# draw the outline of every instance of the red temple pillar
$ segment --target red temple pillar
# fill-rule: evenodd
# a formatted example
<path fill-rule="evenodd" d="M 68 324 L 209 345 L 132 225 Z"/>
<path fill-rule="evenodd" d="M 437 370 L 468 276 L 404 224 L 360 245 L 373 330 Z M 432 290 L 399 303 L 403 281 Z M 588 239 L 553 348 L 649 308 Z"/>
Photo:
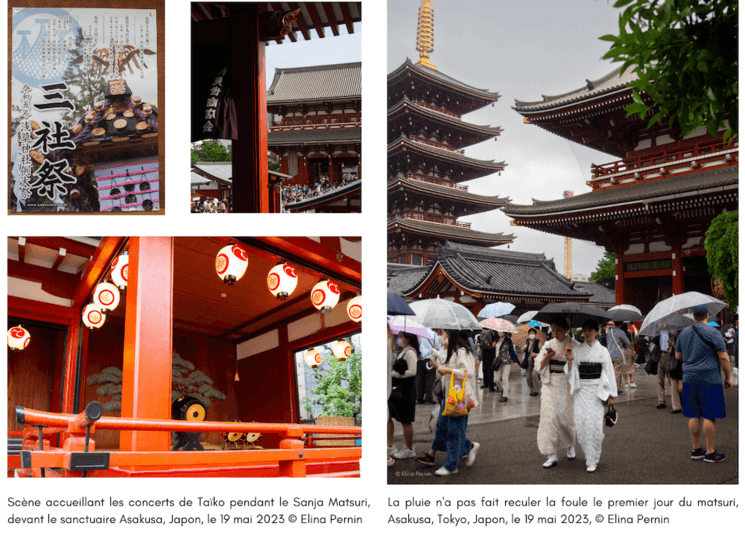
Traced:
<path fill-rule="evenodd" d="M 624 275 L 623 254 L 622 250 L 615 253 L 615 297 L 616 305 L 622 304 L 626 302 L 625 282 Z"/>
<path fill-rule="evenodd" d="M 234 211 L 240 213 L 269 213 L 268 144 L 266 93 L 265 45 L 259 36 L 259 4 L 247 7 L 246 12 L 236 13 L 229 18 L 231 54 L 237 67 L 232 70 L 234 99 L 238 126 L 238 139 L 233 142 L 233 193 Z M 241 58 L 239 64 L 236 58 Z"/>
<path fill-rule="evenodd" d="M 680 246 L 678 244 L 672 248 L 672 291 L 674 295 L 679 295 L 685 292 L 683 258 L 682 258 Z"/>
<path fill-rule="evenodd" d="M 171 419 L 173 267 L 174 244 L 172 237 L 131 237 L 129 244 L 129 280 L 127 288 L 122 383 L 122 417 L 161 419 Z M 170 447 L 170 432 L 121 431 L 120 436 L 120 451 L 167 451 Z"/>

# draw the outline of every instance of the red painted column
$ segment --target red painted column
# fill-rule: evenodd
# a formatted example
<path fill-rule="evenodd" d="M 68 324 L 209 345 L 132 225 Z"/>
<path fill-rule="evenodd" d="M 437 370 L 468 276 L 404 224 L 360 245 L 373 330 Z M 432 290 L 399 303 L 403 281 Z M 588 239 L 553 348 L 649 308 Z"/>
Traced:
<path fill-rule="evenodd" d="M 77 374 L 77 361 L 80 338 L 81 318 L 81 311 L 78 307 L 75 312 L 77 317 L 74 317 L 69 324 L 66 343 L 64 371 L 64 385 L 62 395 L 62 401 L 60 409 L 60 413 L 77 413 L 74 401 L 75 378 Z"/>
<path fill-rule="evenodd" d="M 623 256 L 623 252 L 616 251 L 615 254 L 615 278 L 616 276 L 615 284 L 615 295 L 616 305 L 622 304 L 626 302 L 625 284 L 624 275 Z"/>
<path fill-rule="evenodd" d="M 685 292 L 684 275 L 684 266 L 680 246 L 676 246 L 672 248 L 672 291 L 674 295 L 679 295 Z"/>
<path fill-rule="evenodd" d="M 233 175 L 234 211 L 240 213 L 269 212 L 268 152 L 268 140 L 266 94 L 265 45 L 259 38 L 258 5 L 253 6 L 246 4 L 246 11 L 232 15 L 229 20 L 231 53 L 234 65 L 239 66 L 233 70 L 233 87 L 239 138 L 233 142 Z"/>
<path fill-rule="evenodd" d="M 122 387 L 122 417 L 161 419 L 171 419 L 173 272 L 174 245 L 172 237 L 131 237 L 129 247 L 129 281 L 127 286 Z M 120 436 L 120 451 L 167 451 L 170 447 L 170 432 L 121 431 Z"/>

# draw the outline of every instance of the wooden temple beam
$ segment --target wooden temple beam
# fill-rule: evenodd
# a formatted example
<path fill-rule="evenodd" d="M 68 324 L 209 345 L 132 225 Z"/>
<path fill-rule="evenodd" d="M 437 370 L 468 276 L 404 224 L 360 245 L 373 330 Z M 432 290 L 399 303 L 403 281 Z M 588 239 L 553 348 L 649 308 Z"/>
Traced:
<path fill-rule="evenodd" d="M 19 262 L 22 264 L 26 263 L 25 262 L 25 254 L 26 250 L 25 248 L 26 242 L 26 238 L 24 237 L 19 237 L 18 240 L 18 246 Z"/>
<path fill-rule="evenodd" d="M 323 2 L 322 5 L 324 9 L 325 13 L 334 36 L 339 36 L 338 24 L 337 24 L 335 15 L 331 4 L 327 2 Z"/>
<path fill-rule="evenodd" d="M 78 280 L 76 275 L 46 268 L 13 260 L 8 260 L 8 276 L 11 277 L 33 282 L 41 283 L 42 290 L 56 297 L 67 299 L 73 299 Z"/>
<path fill-rule="evenodd" d="M 305 5 L 306 9 L 307 9 L 313 23 L 315 29 L 317 33 L 320 38 L 325 38 L 325 34 L 321 20 L 319 15 L 313 2 L 306 2 Z"/>
<path fill-rule="evenodd" d="M 85 303 L 98 283 L 107 273 L 108 268 L 113 259 L 123 248 L 127 238 L 123 237 L 104 237 L 101 241 L 81 280 L 76 286 L 73 301 L 73 307 L 82 307 Z"/>
<path fill-rule="evenodd" d="M 349 34 L 354 34 L 354 29 L 351 14 L 347 5 L 344 1 L 339 3 L 341 9 L 344 20 Z"/>
<path fill-rule="evenodd" d="M 288 300 L 264 313 L 245 322 L 217 336 L 218 340 L 224 338 L 232 334 L 238 333 L 242 330 L 250 326 L 273 316 L 273 315 L 282 313 L 283 311 L 296 305 L 300 302 L 306 299 L 310 299 L 310 292 L 307 292 L 291 300 Z"/>
<path fill-rule="evenodd" d="M 310 40 L 311 38 L 310 30 L 306 24 L 301 10 L 301 12 L 295 20 L 296 23 L 305 40 Z M 301 9 L 297 2 L 288 3 L 290 10 Z"/>
<path fill-rule="evenodd" d="M 65 248 L 59 248 L 57 254 L 57 256 L 53 265 L 52 268 L 53 271 L 58 271 L 59 267 L 64 260 L 67 254 L 67 252 Z"/>
<path fill-rule="evenodd" d="M 62 237 L 24 236 L 25 243 L 32 244 L 36 246 L 54 250 L 58 250 L 63 247 L 68 253 L 85 258 L 90 258 L 95 252 L 96 246 L 91 245 L 67 238 Z"/>

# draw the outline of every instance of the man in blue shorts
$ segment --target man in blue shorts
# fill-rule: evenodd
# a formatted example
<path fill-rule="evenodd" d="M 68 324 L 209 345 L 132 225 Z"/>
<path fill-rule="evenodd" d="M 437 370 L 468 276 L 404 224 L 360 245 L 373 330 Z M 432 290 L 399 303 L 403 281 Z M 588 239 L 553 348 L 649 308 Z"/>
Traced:
<path fill-rule="evenodd" d="M 689 430 L 692 440 L 691 458 L 695 460 L 704 459 L 705 462 L 712 463 L 724 461 L 725 455 L 715 451 L 716 420 L 726 417 L 721 371 L 724 371 L 724 389 L 731 389 L 730 364 L 725 342 L 720 332 L 707 324 L 708 310 L 705 305 L 692 307 L 695 324 L 684 329 L 678 337 L 675 356 L 678 360 L 682 360 L 683 378 L 682 400 L 683 408 L 683 415 L 689 418 Z M 700 448 L 701 419 L 703 419 L 703 431 L 707 449 Z"/>

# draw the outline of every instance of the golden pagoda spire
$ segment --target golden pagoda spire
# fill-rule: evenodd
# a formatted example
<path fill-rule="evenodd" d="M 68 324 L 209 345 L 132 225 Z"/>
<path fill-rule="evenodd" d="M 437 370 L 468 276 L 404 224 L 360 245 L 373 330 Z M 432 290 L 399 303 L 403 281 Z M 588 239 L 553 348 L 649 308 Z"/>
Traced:
<path fill-rule="evenodd" d="M 432 0 L 422 0 L 418 12 L 416 49 L 419 53 L 420 59 L 416 64 L 426 66 L 433 69 L 438 68 L 429 61 L 429 54 L 433 52 L 434 46 L 434 13 L 432 5 Z"/>

